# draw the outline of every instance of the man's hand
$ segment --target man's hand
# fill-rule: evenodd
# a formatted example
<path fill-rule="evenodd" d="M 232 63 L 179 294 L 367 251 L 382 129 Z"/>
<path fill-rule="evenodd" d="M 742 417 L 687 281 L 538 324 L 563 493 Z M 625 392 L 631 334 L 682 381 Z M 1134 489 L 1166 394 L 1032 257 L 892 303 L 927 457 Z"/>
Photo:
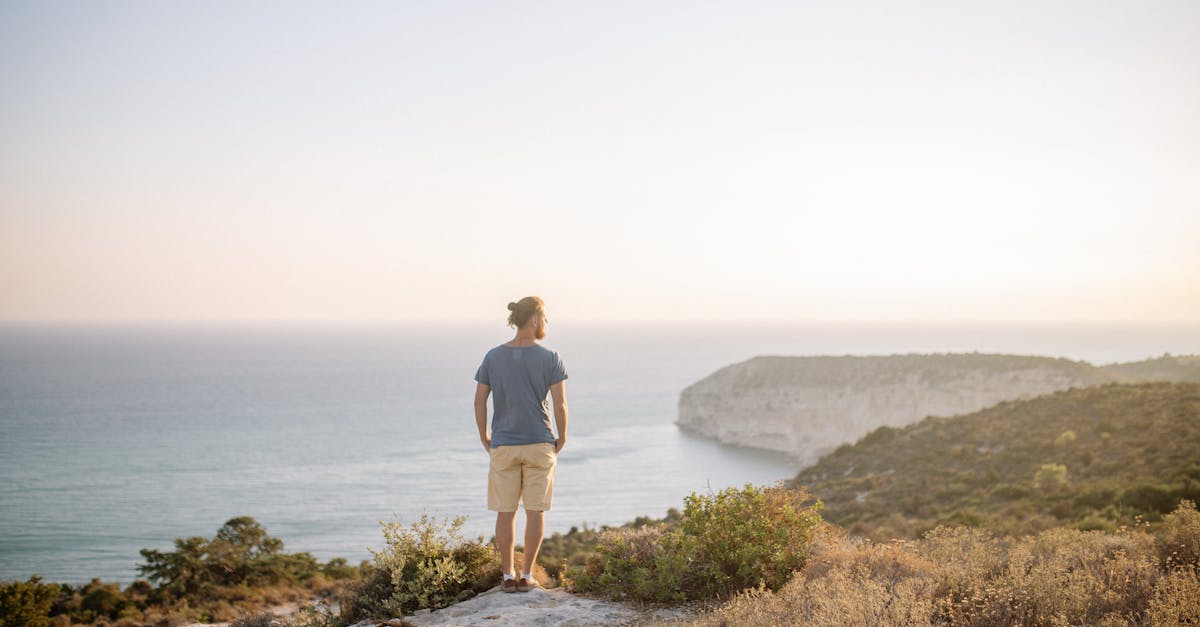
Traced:
<path fill-rule="evenodd" d="M 554 407 L 554 413 L 558 437 L 555 442 L 555 454 L 557 455 L 565 445 L 567 438 L 568 416 L 568 410 L 565 395 L 565 381 L 560 381 L 550 386 L 550 392 L 553 399 Z"/>
<path fill-rule="evenodd" d="M 487 400 L 491 390 L 490 386 L 479 383 L 477 383 L 474 404 L 474 411 L 477 429 L 481 442 L 486 452 L 490 450 L 490 439 L 487 427 Z"/>

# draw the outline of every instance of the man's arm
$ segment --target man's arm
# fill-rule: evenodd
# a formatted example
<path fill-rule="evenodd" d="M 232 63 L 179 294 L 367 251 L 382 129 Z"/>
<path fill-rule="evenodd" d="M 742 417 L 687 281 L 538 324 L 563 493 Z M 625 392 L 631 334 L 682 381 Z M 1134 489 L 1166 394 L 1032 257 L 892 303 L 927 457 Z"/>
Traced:
<path fill-rule="evenodd" d="M 564 447 L 567 440 L 568 412 L 567 402 L 565 396 L 565 381 L 560 381 L 550 387 L 554 408 L 554 412 L 558 435 L 556 442 L 556 454 Z"/>
<path fill-rule="evenodd" d="M 474 402 L 474 407 L 475 417 L 480 439 L 485 450 L 490 450 L 490 440 L 487 430 L 487 400 L 491 390 L 490 386 L 479 383 L 477 385 Z"/>

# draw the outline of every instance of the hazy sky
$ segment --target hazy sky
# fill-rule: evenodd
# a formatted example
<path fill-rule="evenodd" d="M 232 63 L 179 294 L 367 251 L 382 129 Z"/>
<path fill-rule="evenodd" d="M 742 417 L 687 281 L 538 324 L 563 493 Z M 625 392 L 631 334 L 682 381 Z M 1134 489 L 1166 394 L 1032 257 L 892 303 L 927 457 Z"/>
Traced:
<path fill-rule="evenodd" d="M 0 2 L 0 320 L 387 320 L 503 317 L 505 303 L 532 292 L 549 300 L 552 318 L 737 318 L 803 320 L 1097 320 L 1200 321 L 1200 1 L 945 2 L 149 2 Z"/>

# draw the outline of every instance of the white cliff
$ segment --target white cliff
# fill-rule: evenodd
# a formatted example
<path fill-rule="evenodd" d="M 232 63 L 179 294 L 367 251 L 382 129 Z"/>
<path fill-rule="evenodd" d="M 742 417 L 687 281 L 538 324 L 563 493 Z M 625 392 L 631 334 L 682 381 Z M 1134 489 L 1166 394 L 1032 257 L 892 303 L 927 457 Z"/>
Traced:
<path fill-rule="evenodd" d="M 1118 380 L 1118 375 L 1083 362 L 1041 357 L 969 353 L 959 354 L 870 356 L 757 357 L 721 369 L 683 390 L 680 397 L 677 423 L 683 428 L 726 443 L 784 452 L 794 455 L 802 465 L 809 465 L 838 446 L 855 441 L 881 426 L 903 427 L 930 415 L 947 416 L 973 412 L 1002 401 L 1023 399 L 1073 387 L 1083 387 Z"/>

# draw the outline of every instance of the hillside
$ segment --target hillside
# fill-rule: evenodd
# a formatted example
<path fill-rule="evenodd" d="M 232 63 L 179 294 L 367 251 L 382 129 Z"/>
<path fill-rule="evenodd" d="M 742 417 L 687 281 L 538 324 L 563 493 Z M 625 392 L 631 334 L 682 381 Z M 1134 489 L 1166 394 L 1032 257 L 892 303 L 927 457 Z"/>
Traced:
<path fill-rule="evenodd" d="M 1192 382 L 1200 382 L 1200 356 L 1196 355 L 1174 356 L 1167 354 L 1160 357 L 1136 362 L 1120 363 L 1105 365 L 1102 369 L 1117 375 L 1121 380 L 1132 382 L 1165 381 Z"/>
<path fill-rule="evenodd" d="M 879 426 L 903 427 L 930 415 L 955 415 L 979 410 L 1002 401 L 1034 397 L 1053 391 L 1113 382 L 1121 376 L 1087 363 L 1046 357 L 971 353 L 955 354 L 864 356 L 758 357 L 723 368 L 681 391 L 677 424 L 682 428 L 727 443 L 786 452 L 808 465 L 842 444 L 855 441 Z"/>
<path fill-rule="evenodd" d="M 855 533 L 879 539 L 914 537 L 938 524 L 966 524 L 1020 534 L 1060 526 L 1103 529 L 1134 522 L 1137 515 L 1153 521 L 1175 508 L 1181 498 L 1200 500 L 1200 383 L 1113 384 L 1058 392 L 1029 400 L 1004 402 L 975 413 L 952 417 L 929 417 L 905 428 L 880 427 L 853 445 L 842 446 L 796 476 L 792 483 L 806 486 L 825 503 L 825 517 Z"/>

